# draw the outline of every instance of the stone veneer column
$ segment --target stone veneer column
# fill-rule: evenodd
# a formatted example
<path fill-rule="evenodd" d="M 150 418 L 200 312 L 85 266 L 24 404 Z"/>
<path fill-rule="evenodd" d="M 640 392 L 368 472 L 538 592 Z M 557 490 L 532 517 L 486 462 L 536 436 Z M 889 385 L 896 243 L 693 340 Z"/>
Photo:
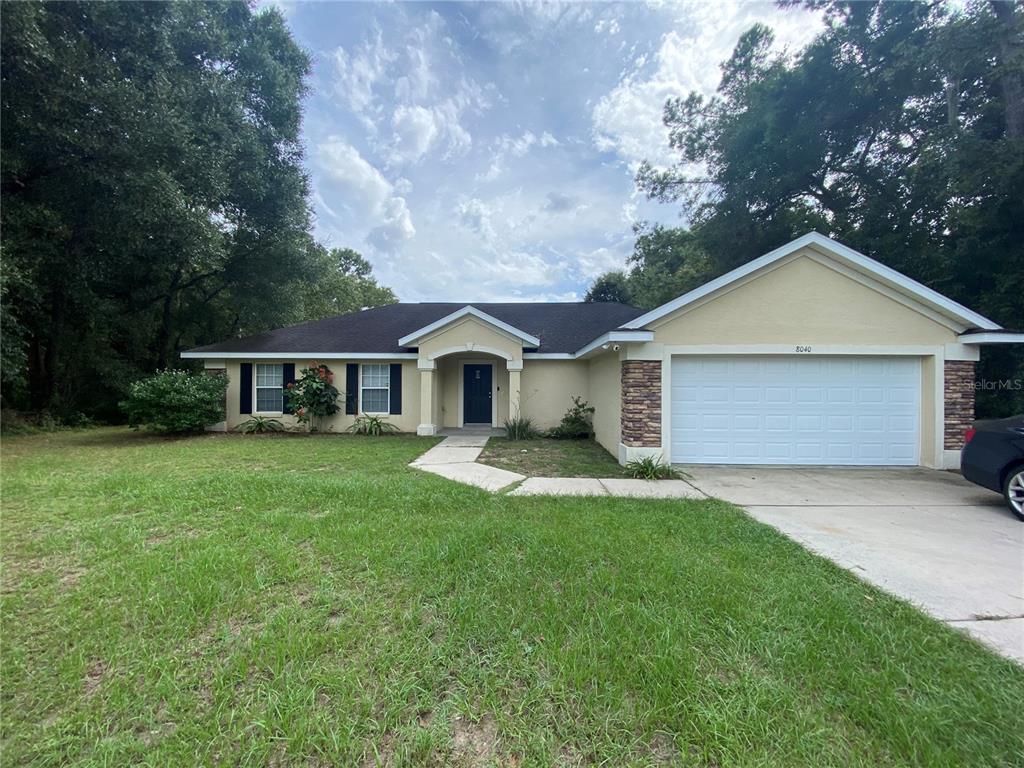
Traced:
<path fill-rule="evenodd" d="M 623 445 L 631 447 L 662 447 L 662 437 L 661 409 L 662 401 L 661 370 L 662 362 L 657 360 L 624 360 L 621 365 L 621 388 L 622 396 L 621 419 L 621 441 Z"/>
<path fill-rule="evenodd" d="M 975 418 L 975 361 L 946 360 L 944 364 L 944 450 L 958 450 L 962 448 L 965 431 L 972 426 Z"/>

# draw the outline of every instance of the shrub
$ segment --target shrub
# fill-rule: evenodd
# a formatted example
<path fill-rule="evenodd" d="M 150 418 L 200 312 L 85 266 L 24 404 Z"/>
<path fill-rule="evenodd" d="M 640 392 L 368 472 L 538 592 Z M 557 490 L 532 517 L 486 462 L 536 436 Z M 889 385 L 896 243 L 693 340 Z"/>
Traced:
<path fill-rule="evenodd" d="M 573 405 L 567 410 L 560 424 L 549 431 L 549 436 L 556 439 L 583 439 L 591 437 L 593 433 L 592 417 L 596 409 L 578 396 L 572 396 Z"/>
<path fill-rule="evenodd" d="M 59 415 L 47 410 L 36 413 L 20 412 L 5 408 L 0 414 L 0 434 L 7 435 L 21 435 L 60 431 L 66 429 L 83 428 L 95 426 L 96 422 L 91 418 L 79 412 L 69 411 Z"/>
<path fill-rule="evenodd" d="M 256 415 L 246 421 L 238 426 L 238 430 L 245 434 L 261 434 L 271 432 L 278 432 L 284 429 L 282 422 L 275 418 Z"/>
<path fill-rule="evenodd" d="M 668 465 L 662 462 L 661 456 L 648 456 L 635 459 L 627 463 L 626 468 L 631 477 L 639 479 L 651 480 L 662 479 L 671 479 L 677 476 L 675 471 Z"/>
<path fill-rule="evenodd" d="M 375 415 L 363 415 L 356 418 L 355 422 L 349 427 L 348 431 L 355 434 L 374 436 L 379 436 L 387 434 L 391 434 L 399 431 L 396 425 L 387 421 L 384 417 Z"/>
<path fill-rule="evenodd" d="M 202 431 L 206 426 L 225 420 L 224 403 L 228 377 L 170 369 L 159 372 L 151 377 L 134 382 L 130 387 L 128 398 L 120 404 L 133 428 L 146 427 L 160 433 L 184 433 Z"/>
<path fill-rule="evenodd" d="M 337 402 L 340 392 L 333 386 L 334 374 L 327 366 L 313 362 L 309 367 L 302 369 L 296 381 L 288 385 L 285 395 L 289 408 L 291 408 L 299 422 L 308 424 L 311 432 L 321 429 L 325 419 L 337 413 L 340 408 Z"/>
<path fill-rule="evenodd" d="M 507 439 L 511 441 L 527 440 L 537 438 L 540 433 L 533 425 L 532 420 L 528 418 L 517 416 L 517 417 L 505 419 L 504 424 Z"/>

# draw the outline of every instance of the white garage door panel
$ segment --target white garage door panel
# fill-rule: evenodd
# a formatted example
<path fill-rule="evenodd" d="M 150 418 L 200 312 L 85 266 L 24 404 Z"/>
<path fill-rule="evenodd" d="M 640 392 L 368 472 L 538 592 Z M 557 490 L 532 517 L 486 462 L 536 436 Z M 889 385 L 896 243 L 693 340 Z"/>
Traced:
<path fill-rule="evenodd" d="M 917 358 L 844 356 L 838 357 L 770 356 L 760 357 L 682 356 L 673 359 L 671 375 L 671 451 L 673 463 L 692 463 L 916 465 L 919 461 L 920 362 Z"/>

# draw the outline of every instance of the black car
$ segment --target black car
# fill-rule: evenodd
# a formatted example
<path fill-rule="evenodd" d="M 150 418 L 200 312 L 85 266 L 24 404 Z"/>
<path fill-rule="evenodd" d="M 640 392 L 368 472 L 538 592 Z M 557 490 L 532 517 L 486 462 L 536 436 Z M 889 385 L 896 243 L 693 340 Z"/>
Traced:
<path fill-rule="evenodd" d="M 1011 510 L 1024 521 L 1024 415 L 987 422 L 980 422 L 965 434 L 965 445 L 961 452 L 961 470 L 964 478 L 980 486 L 1002 493 Z"/>

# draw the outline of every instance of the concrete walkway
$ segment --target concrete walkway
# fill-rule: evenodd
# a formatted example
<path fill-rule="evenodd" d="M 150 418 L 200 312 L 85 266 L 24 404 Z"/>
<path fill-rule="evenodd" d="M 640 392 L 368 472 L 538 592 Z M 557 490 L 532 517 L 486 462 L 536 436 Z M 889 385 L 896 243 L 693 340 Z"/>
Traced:
<path fill-rule="evenodd" d="M 524 475 L 475 462 L 489 438 L 485 435 L 454 435 L 448 437 L 413 461 L 410 466 L 458 482 L 495 492 L 526 479 Z"/>
<path fill-rule="evenodd" d="M 494 493 L 520 482 L 509 494 L 517 496 L 608 496 L 632 498 L 706 498 L 705 494 L 683 480 L 661 480 L 651 481 L 621 478 L 579 478 L 527 477 L 521 474 L 476 462 L 490 436 L 484 434 L 453 434 L 414 460 L 409 466 Z"/>
<path fill-rule="evenodd" d="M 683 480 L 647 480 L 623 478 L 610 478 L 604 479 L 590 478 L 530 477 L 508 494 L 516 496 L 550 495 L 559 496 L 609 496 L 631 498 L 669 499 L 692 498 L 707 498 L 704 494 Z"/>

